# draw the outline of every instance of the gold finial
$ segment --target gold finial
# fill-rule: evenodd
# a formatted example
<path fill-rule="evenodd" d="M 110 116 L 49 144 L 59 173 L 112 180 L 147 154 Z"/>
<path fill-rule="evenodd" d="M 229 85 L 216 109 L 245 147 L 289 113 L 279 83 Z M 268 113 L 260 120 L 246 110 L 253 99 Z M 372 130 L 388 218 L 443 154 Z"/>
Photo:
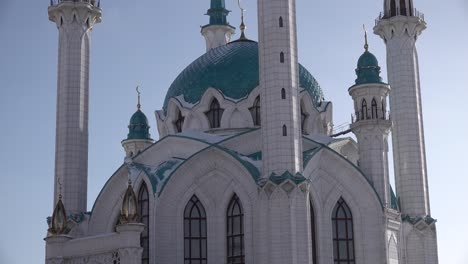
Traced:
<path fill-rule="evenodd" d="M 59 186 L 59 197 L 58 195 L 59 200 L 62 200 L 62 185 L 60 179 L 60 178 L 57 179 Z"/>
<path fill-rule="evenodd" d="M 241 5 L 240 0 L 238 0 L 238 5 L 241 11 L 241 22 L 240 27 L 241 31 L 241 35 L 239 39 L 240 40 L 246 40 L 247 38 L 245 36 L 245 31 L 246 27 L 244 23 L 244 14 L 245 10 Z"/>
<path fill-rule="evenodd" d="M 365 51 L 368 51 L 369 46 L 368 43 L 367 31 L 365 25 L 366 24 L 363 24 L 363 28 L 365 35 L 365 46 L 364 44 Z"/>
<path fill-rule="evenodd" d="M 137 107 L 139 111 L 141 107 L 140 100 L 140 94 L 141 94 L 139 90 L 140 85 L 137 85 L 136 90 L 138 94 L 138 102 Z"/>

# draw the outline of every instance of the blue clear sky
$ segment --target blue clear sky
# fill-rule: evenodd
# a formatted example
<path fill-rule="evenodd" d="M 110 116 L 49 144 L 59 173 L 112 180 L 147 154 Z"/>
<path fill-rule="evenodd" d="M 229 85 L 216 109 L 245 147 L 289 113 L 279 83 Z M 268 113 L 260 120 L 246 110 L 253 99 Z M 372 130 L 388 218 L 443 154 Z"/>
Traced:
<path fill-rule="evenodd" d="M 46 228 L 46 217 L 52 214 L 55 129 L 55 110 L 57 67 L 57 31 L 55 25 L 48 21 L 47 10 L 48 0 L 32 0 L 16 1 L 0 0 L 0 146 L 4 147 L 0 154 L 2 193 L 0 224 L 0 263 L 43 263 Z M 123 161 L 124 154 L 120 141 L 126 136 L 128 119 L 136 109 L 135 85 L 142 84 L 142 109 L 149 116 L 153 137 L 158 138 L 153 111 L 161 108 L 167 88 L 184 67 L 205 52 L 204 41 L 199 32 L 208 19 L 204 14 L 209 4 L 209 0 L 155 1 L 102 0 L 103 22 L 93 30 L 90 86 L 89 175 L 88 208 L 92 207 L 94 200 L 105 182 Z M 468 0 L 429 1 L 415 0 L 415 6 L 427 16 L 428 28 L 418 40 L 431 205 L 433 217 L 438 220 L 439 263 L 468 264 L 468 253 L 465 240 L 468 235 L 468 230 L 463 224 L 468 217 L 468 208 L 465 195 L 468 182 L 464 156 L 468 147 L 466 134 L 468 130 L 466 100 L 468 96 L 468 33 Z M 334 102 L 334 118 L 336 126 L 349 121 L 353 106 L 347 90 L 355 78 L 354 71 L 358 57 L 363 51 L 362 23 L 371 28 L 382 7 L 383 0 L 327 1 L 297 0 L 298 45 L 300 62 L 315 76 L 323 88 L 326 98 Z M 244 0 L 248 38 L 257 40 L 256 0 Z M 372 34 L 369 40 L 371 50 L 381 62 L 384 79 L 386 75 L 384 42 Z M 237 27 L 240 22 L 235 0 L 227 0 L 227 7 L 233 10 L 228 20 Z"/>

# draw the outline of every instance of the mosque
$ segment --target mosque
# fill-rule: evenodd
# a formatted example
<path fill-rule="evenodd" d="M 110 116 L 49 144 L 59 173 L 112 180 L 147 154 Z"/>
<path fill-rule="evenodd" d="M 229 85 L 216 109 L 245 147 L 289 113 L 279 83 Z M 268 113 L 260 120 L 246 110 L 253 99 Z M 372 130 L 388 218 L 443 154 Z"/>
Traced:
<path fill-rule="evenodd" d="M 357 64 L 355 82 L 347 89 L 354 104 L 352 123 L 346 131 L 334 135 L 332 102 L 324 101 L 324 93 L 313 75 L 298 62 L 295 0 L 258 0 L 258 42 L 245 38 L 245 24 L 240 25 L 241 38 L 230 40 L 236 29 L 227 22 L 228 11 L 223 0 L 212 0 L 208 9 L 209 23 L 200 30 L 206 41 L 206 52 L 184 69 L 169 87 L 164 103 L 155 113 L 159 140 L 151 138 L 147 117 L 138 106 L 130 120 L 128 134 L 122 142 L 126 159 L 102 188 L 91 209 L 87 208 L 89 69 L 91 29 L 101 21 L 100 0 L 52 0 L 48 9 L 49 19 L 56 24 L 59 32 L 54 212 L 48 220 L 49 227 L 46 239 L 46 264 L 98 263 L 103 264 L 378 264 L 438 264 L 436 229 L 430 210 L 416 39 L 426 27 L 424 16 L 415 9 L 412 0 L 384 0 L 382 14 L 377 20 L 373 31 L 385 41 L 387 52 L 388 84 L 382 80 L 378 61 L 367 45 Z M 388 165 L 388 135 L 391 131 L 396 189 L 392 190 Z M 357 140 L 338 136 L 353 132 Z"/>

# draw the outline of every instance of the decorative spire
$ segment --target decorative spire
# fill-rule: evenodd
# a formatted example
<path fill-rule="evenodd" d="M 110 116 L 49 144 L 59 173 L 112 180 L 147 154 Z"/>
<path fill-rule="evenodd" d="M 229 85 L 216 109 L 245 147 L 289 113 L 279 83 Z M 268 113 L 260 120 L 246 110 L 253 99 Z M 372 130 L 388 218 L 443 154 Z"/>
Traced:
<path fill-rule="evenodd" d="M 241 35 L 239 39 L 240 40 L 246 40 L 247 38 L 245 36 L 245 31 L 246 27 L 244 23 L 244 14 L 245 10 L 241 5 L 240 0 L 238 0 L 238 5 L 241 11 L 241 22 L 240 27 L 241 31 Z"/>
<path fill-rule="evenodd" d="M 62 201 L 62 185 L 59 177 L 58 181 L 59 187 L 59 195 L 58 197 L 59 199 L 53 213 L 51 221 L 51 226 L 48 230 L 50 234 L 54 235 L 58 235 L 65 234 L 67 231 L 67 220 L 66 211 Z"/>
<path fill-rule="evenodd" d="M 367 52 L 369 47 L 368 42 L 367 30 L 366 29 L 365 24 L 363 24 L 363 28 L 365 35 L 365 43 L 364 47 L 366 52 Z"/>
<path fill-rule="evenodd" d="M 133 190 L 132 183 L 130 177 L 130 171 L 128 174 L 128 184 L 126 192 L 123 201 L 121 211 L 120 220 L 120 224 L 135 223 L 139 222 L 140 217 L 139 217 L 137 209 L 138 208 L 138 204 L 136 196 Z"/>
<path fill-rule="evenodd" d="M 138 96 L 138 101 L 137 108 L 139 111 L 141 107 L 140 100 L 140 94 L 141 94 L 139 90 L 139 84 L 136 88 L 136 89 Z"/>

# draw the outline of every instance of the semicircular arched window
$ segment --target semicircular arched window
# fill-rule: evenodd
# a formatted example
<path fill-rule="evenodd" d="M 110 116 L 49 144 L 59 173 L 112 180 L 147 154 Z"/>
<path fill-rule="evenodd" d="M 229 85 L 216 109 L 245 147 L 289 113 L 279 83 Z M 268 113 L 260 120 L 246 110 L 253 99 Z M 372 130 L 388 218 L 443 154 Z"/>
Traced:
<path fill-rule="evenodd" d="M 210 126 L 210 128 L 219 128 L 221 119 L 224 109 L 221 108 L 219 103 L 217 99 L 215 97 L 211 102 L 209 110 L 205 113 L 208 119 Z"/>
<path fill-rule="evenodd" d="M 242 206 L 238 196 L 234 194 L 228 206 L 226 214 L 227 224 L 226 231 L 227 229 L 227 264 L 245 264 L 244 235 L 244 214 Z"/>
<path fill-rule="evenodd" d="M 340 198 L 333 210 L 332 217 L 333 241 L 334 264 L 355 264 L 354 243 L 353 223 L 353 219 L 351 211 L 349 207 L 346 203 L 343 198 Z"/>
<path fill-rule="evenodd" d="M 147 187 L 145 183 L 143 182 L 139 190 L 138 195 L 138 213 L 141 217 L 141 221 L 145 226 L 144 230 L 140 236 L 140 244 L 143 249 L 142 258 L 142 264 L 149 264 L 149 196 Z"/>
<path fill-rule="evenodd" d="M 207 228 L 206 213 L 204 208 L 199 199 L 194 195 L 187 204 L 184 211 L 184 264 L 207 264 Z"/>

